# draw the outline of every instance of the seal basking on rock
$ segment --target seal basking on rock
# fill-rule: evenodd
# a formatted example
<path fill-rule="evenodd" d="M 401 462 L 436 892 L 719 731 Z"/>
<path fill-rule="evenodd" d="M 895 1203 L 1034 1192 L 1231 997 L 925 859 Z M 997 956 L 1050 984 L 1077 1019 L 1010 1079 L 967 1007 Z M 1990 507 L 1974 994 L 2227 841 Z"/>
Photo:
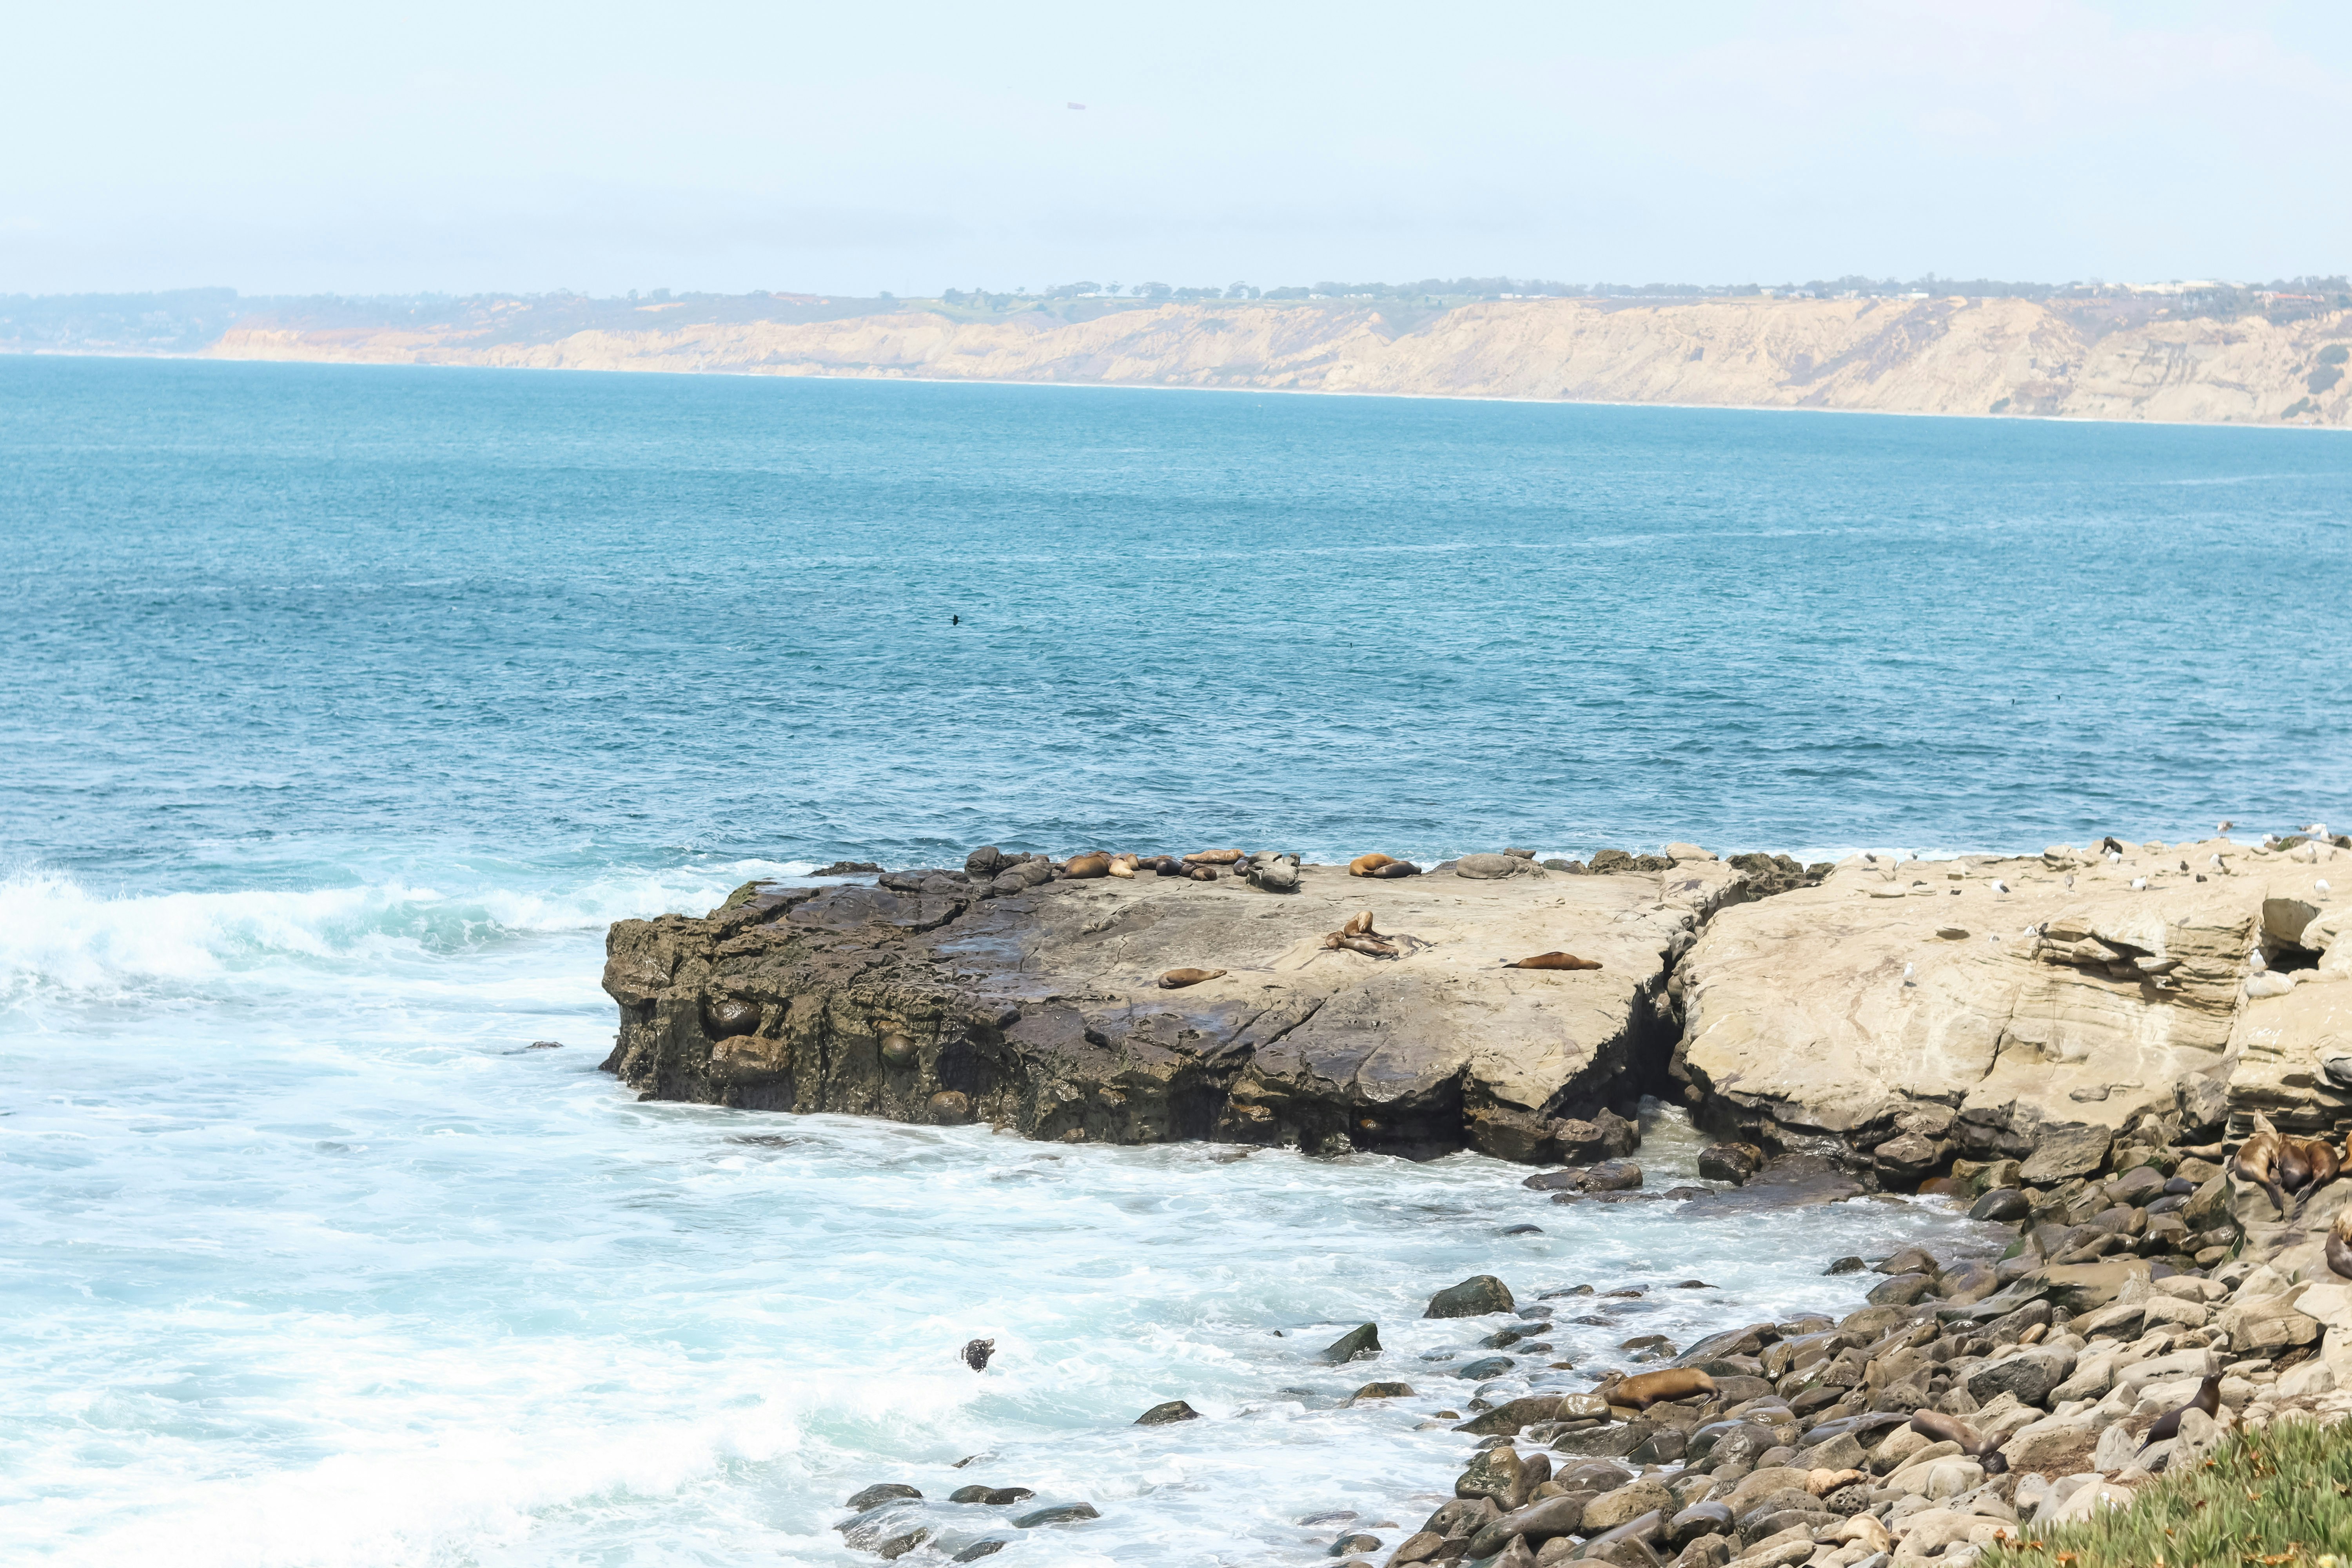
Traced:
<path fill-rule="evenodd" d="M 2258 1112 L 2254 1118 L 2254 1131 L 2243 1142 L 2231 1158 L 2227 1172 L 2236 1179 L 2261 1187 L 2270 1194 L 2279 1215 L 2284 1218 L 2288 1209 L 2276 1167 L 2283 1140 L 2266 1118 Z"/>
<path fill-rule="evenodd" d="M 1505 961 L 1503 967 L 1525 970 L 1577 971 L 1598 971 L 1603 966 L 1597 961 L 1588 960 L 1562 952 L 1554 951 L 1515 961 Z"/>
<path fill-rule="evenodd" d="M 1984 1437 L 1966 1423 L 1955 1417 L 1925 1407 L 1915 1411 L 1907 1426 L 1932 1442 L 1952 1442 L 1958 1444 L 1967 1457 L 1979 1463 L 1987 1476 L 2005 1473 L 2008 1468 L 2007 1458 L 1999 1449 L 2000 1439 Z"/>
<path fill-rule="evenodd" d="M 1642 1411 L 1655 1403 L 1679 1400 L 1697 1394 L 1714 1394 L 1717 1389 L 1710 1375 L 1695 1368 L 1677 1368 L 1631 1376 L 1603 1385 L 1596 1391 L 1611 1405 Z"/>
<path fill-rule="evenodd" d="M 1397 862 L 1384 854 L 1371 853 L 1360 856 L 1351 860 L 1349 865 L 1349 874 L 1353 877 L 1370 877 L 1378 875 L 1381 869 Z"/>
<path fill-rule="evenodd" d="M 1066 879 L 1076 879 L 1101 878 L 1109 875 L 1111 861 L 1109 856 L 1100 853 L 1094 853 L 1073 857 L 1065 866 L 1064 874 Z"/>
<path fill-rule="evenodd" d="M 1223 969 L 1204 969 L 1186 967 L 1169 970 L 1161 975 L 1158 983 L 1160 988 L 1167 989 L 1183 988 L 1222 976 L 1229 973 Z"/>

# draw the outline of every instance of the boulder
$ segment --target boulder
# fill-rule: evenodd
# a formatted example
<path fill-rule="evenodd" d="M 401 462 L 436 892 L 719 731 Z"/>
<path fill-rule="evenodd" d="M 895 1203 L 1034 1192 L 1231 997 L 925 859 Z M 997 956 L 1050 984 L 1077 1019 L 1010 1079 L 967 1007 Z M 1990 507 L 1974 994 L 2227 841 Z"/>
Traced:
<path fill-rule="evenodd" d="M 1763 1168 L 1766 1157 L 1763 1151 L 1752 1143 L 1734 1142 L 1712 1143 L 1701 1151 L 1697 1163 L 1698 1174 L 1704 1179 L 1729 1182 L 1738 1184 L 1746 1183 Z"/>
<path fill-rule="evenodd" d="M 1589 1535 L 1614 1529 L 1648 1513 L 1675 1510 L 1674 1497 L 1660 1480 L 1640 1479 L 1598 1496 L 1584 1505 L 1581 1517 L 1581 1532 Z"/>
<path fill-rule="evenodd" d="M 924 1494 L 911 1485 L 900 1483 L 876 1483 L 859 1490 L 845 1500 L 845 1507 L 859 1512 L 864 1512 L 888 1501 L 902 1500 L 920 1500 Z"/>
<path fill-rule="evenodd" d="M 1320 1352 L 1320 1359 L 1327 1363 L 1340 1364 L 1359 1359 L 1377 1357 L 1381 1351 L 1377 1324 L 1365 1323 L 1341 1336 Z"/>
<path fill-rule="evenodd" d="M 2228 1334 L 2231 1350 L 2239 1358 L 2256 1356 L 2273 1357 L 2284 1351 L 2314 1343 L 2321 1338 L 2321 1323 L 2295 1309 L 2299 1290 L 2262 1300 L 2235 1303 L 2221 1310 L 2215 1324 Z"/>
<path fill-rule="evenodd" d="M 1161 1403 L 1149 1409 L 1137 1418 L 1133 1425 L 1149 1426 L 1164 1425 L 1200 1418 L 1200 1414 L 1181 1399 Z"/>
<path fill-rule="evenodd" d="M 1507 1286 L 1495 1276 L 1479 1275 L 1433 1294 L 1423 1315 L 1425 1319 L 1449 1319 L 1516 1311 L 1516 1302 Z"/>
<path fill-rule="evenodd" d="M 1476 1454 L 1457 1480 L 1454 1489 L 1457 1499 L 1487 1499 L 1499 1505 L 1512 1497 L 1520 1485 L 1523 1467 L 1518 1454 L 1507 1443 Z"/>
<path fill-rule="evenodd" d="M 2071 1352 L 2037 1349 L 2031 1349 L 1981 1364 L 1969 1374 L 1964 1384 L 1972 1397 L 1984 1404 L 2002 1394 L 2011 1394 L 2021 1405 L 2042 1405 L 2053 1390 L 2064 1381 L 2074 1369 L 2074 1358 Z"/>

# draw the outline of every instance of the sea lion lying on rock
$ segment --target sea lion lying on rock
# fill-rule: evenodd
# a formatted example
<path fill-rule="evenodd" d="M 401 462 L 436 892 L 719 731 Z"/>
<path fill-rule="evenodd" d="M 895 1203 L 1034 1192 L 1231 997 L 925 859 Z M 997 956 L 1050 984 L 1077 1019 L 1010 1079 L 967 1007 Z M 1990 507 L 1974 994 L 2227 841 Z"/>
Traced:
<path fill-rule="evenodd" d="M 1603 966 L 1598 962 L 1585 959 L 1566 952 L 1554 951 L 1515 961 L 1505 961 L 1503 967 L 1526 970 L 1579 971 L 1598 971 Z"/>
<path fill-rule="evenodd" d="M 1339 930 L 1328 934 L 1324 940 L 1325 949 L 1354 951 L 1372 957 L 1393 958 L 1400 956 L 1401 949 L 1382 939 L 1373 930 L 1373 913 L 1368 909 L 1350 918 Z"/>
<path fill-rule="evenodd" d="M 2327 1235 L 2325 1246 L 2326 1259 L 2331 1270 L 2339 1276 L 2352 1279 L 2352 1206 L 2347 1206 L 2336 1218 Z"/>
<path fill-rule="evenodd" d="M 1206 969 L 1186 967 L 1169 970 L 1160 976 L 1158 984 L 1164 989 L 1174 989 L 1186 987 L 1224 975 L 1229 972 L 1223 969 Z"/>
<path fill-rule="evenodd" d="M 1187 864 L 1198 866 L 1223 866 L 1234 864 L 1244 858 L 1244 852 L 1238 849 L 1220 849 L 1193 853 L 1182 858 Z"/>
<path fill-rule="evenodd" d="M 1066 879 L 1080 879 L 1102 878 L 1109 874 L 1111 860 L 1108 854 L 1091 853 L 1071 858 L 1065 866 L 1064 874 Z"/>
<path fill-rule="evenodd" d="M 1131 879 L 1135 877 L 1139 858 L 1130 853 L 1111 857 L 1107 868 L 1108 875 L 1116 878 Z"/>
<path fill-rule="evenodd" d="M 1351 860 L 1349 865 L 1349 875 L 1355 877 L 1370 877 L 1376 875 L 1387 866 L 1397 863 L 1390 857 L 1383 854 L 1371 853 L 1360 856 Z"/>
<path fill-rule="evenodd" d="M 1698 1394 L 1713 1395 L 1717 1388 L 1708 1373 L 1695 1368 L 1675 1368 L 1605 1382 L 1597 1391 L 1609 1405 L 1642 1411 L 1655 1403 L 1680 1400 Z"/>
<path fill-rule="evenodd" d="M 2005 1473 L 2009 1466 L 2006 1457 L 2000 1452 L 1998 1438 L 1985 1438 L 1966 1423 L 1953 1416 L 1923 1407 L 1914 1412 L 1907 1426 L 1933 1442 L 1956 1442 L 1967 1457 L 1979 1463 L 1987 1476 Z"/>
<path fill-rule="evenodd" d="M 2238 1180 L 2263 1188 L 2270 1195 L 2281 1217 L 2287 1214 L 2284 1194 L 2276 1169 L 2283 1139 L 2264 1116 L 2258 1112 L 2254 1116 L 2254 1131 L 2243 1142 L 2231 1160 L 2227 1173 Z"/>

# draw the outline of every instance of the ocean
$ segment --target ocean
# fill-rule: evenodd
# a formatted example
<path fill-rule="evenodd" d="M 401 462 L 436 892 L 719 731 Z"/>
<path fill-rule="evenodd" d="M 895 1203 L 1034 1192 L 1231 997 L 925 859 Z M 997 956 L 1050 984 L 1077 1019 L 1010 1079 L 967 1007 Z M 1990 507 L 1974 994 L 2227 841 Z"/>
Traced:
<path fill-rule="evenodd" d="M 614 1020 L 597 984 L 604 927 L 831 862 L 958 863 L 970 848 L 1270 847 L 1322 858 L 1528 847 L 1947 852 L 2340 822 L 2348 810 L 2352 444 L 2325 433 L 1127 390 L 0 358 L 0 1540 L 31 1562 L 239 1564 L 869 1563 L 832 1529 L 865 1484 L 1022 1486 L 1100 1519 L 1020 1531 L 1010 1510 L 939 1505 L 942 1545 L 1002 1534 L 1005 1563 L 1303 1563 L 1345 1528 L 1397 1541 L 1449 1490 L 1469 1443 L 1428 1417 L 1467 1400 L 1468 1330 L 1417 1317 L 1431 1289 L 1493 1271 L 1525 1297 L 1583 1283 L 1649 1292 L 1550 1336 L 1563 1358 L 1608 1365 L 1624 1339 L 1854 1306 L 1868 1280 L 1820 1273 L 1832 1256 L 1986 1240 L 1936 1204 L 1877 1199 L 1712 1228 L 1658 1206 L 1556 1207 L 1496 1162 L 1033 1145 L 1008 1136 L 637 1101 L 598 1070 Z M 1643 1157 L 1654 1185 L 1690 1171 L 1695 1137 L 1661 1112 Z M 1379 1321 L 1387 1356 L 1341 1370 L 1311 1352 L 1358 1321 Z M 1140 1410 L 1181 1396 L 1207 1419 L 1138 1429 Z M 1372 1378 L 1411 1382 L 1415 1397 L 1348 1407 Z M 1000 1343 L 985 1375 L 955 1358 L 974 1335 Z"/>

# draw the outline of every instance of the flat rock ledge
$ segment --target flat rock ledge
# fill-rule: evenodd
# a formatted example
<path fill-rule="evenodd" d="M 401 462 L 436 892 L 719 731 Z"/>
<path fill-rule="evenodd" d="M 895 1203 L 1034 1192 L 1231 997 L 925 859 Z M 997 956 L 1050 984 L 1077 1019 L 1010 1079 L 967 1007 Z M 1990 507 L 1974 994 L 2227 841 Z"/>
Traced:
<path fill-rule="evenodd" d="M 1856 857 L 1832 868 L 1673 846 L 1665 856 L 1539 864 L 1521 855 L 1474 856 L 1400 879 L 1351 877 L 1345 867 L 1276 865 L 1265 877 L 1065 876 L 1066 865 L 976 853 L 971 871 L 900 873 L 841 887 L 750 884 L 709 915 L 616 922 L 603 982 L 620 1007 L 619 1037 L 604 1066 L 647 1099 L 997 1127 L 1038 1139 L 1131 1143 L 1192 1140 L 1432 1157 L 1466 1148 L 1528 1163 L 1585 1163 L 1607 1152 L 1591 1118 L 1658 1093 L 1689 1106 L 1701 1127 L 1769 1150 L 1831 1151 L 1867 1185 L 1908 1190 L 1988 1160 L 2023 1160 L 2029 1183 L 2116 1170 L 2119 1148 L 2209 1128 L 2242 1135 L 2255 1111 L 2301 1133 L 2352 1129 L 2352 952 L 2326 881 L 2352 874 L 2352 841 L 2119 846 L 1926 863 Z M 1364 910 L 1396 957 L 1327 946 L 1325 937 Z M 1520 970 L 1511 961 L 1558 951 L 1599 963 L 1599 969 Z M 1181 969 L 1213 975 L 1172 989 L 1161 978 Z"/>

